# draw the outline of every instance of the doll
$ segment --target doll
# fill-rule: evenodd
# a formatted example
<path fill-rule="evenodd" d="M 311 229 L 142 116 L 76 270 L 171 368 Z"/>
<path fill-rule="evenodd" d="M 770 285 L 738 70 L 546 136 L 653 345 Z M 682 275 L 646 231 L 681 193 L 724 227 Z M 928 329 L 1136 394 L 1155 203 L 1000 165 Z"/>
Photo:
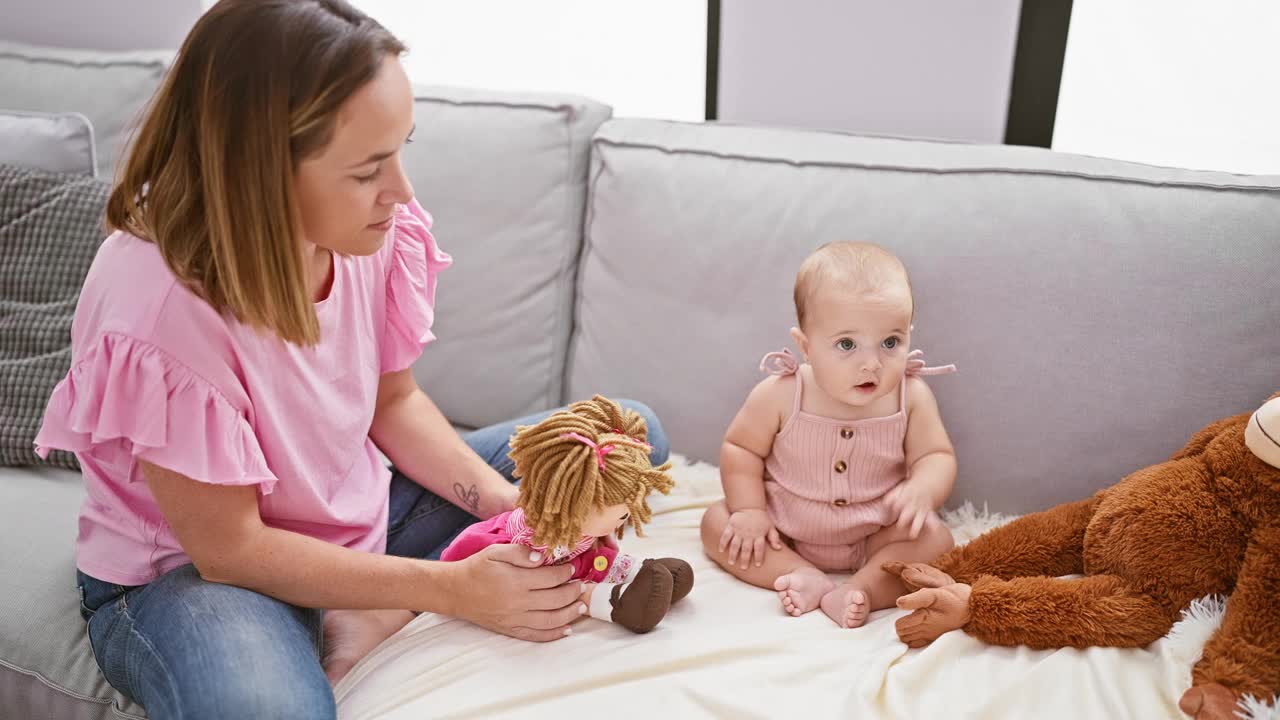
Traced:
<path fill-rule="evenodd" d="M 442 561 L 459 561 L 493 544 L 522 544 L 542 553 L 544 564 L 573 564 L 573 579 L 584 582 L 583 599 L 592 617 L 621 625 L 635 633 L 645 633 L 657 626 L 672 605 L 691 592 L 694 572 L 687 562 L 672 557 L 640 560 L 619 551 L 609 536 L 620 538 L 628 525 L 643 537 L 642 526 L 652 518 L 646 497 L 653 490 L 666 494 L 673 486 L 668 463 L 656 468 L 651 465 L 646 423 L 641 416 L 598 394 L 590 401 L 577 402 L 531 426 L 519 426 L 510 441 L 515 477 L 521 482 L 517 508 L 466 528 L 442 554 Z"/>

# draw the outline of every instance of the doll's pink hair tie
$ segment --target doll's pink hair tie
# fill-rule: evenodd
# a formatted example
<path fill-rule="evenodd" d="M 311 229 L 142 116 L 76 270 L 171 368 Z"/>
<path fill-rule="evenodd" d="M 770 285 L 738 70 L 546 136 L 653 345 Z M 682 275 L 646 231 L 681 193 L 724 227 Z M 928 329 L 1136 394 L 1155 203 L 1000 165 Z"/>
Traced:
<path fill-rule="evenodd" d="M 561 439 L 574 439 L 583 443 L 594 449 L 597 455 L 599 468 L 602 470 L 605 469 L 605 455 L 611 453 L 616 447 L 612 444 L 608 444 L 601 446 L 588 438 L 576 432 L 563 433 L 558 437 Z"/>
<path fill-rule="evenodd" d="M 623 433 L 621 429 L 617 428 L 613 428 L 613 432 L 616 434 L 621 435 L 635 442 L 644 446 L 648 449 L 652 450 L 652 445 L 636 437 L 632 436 L 628 436 Z"/>

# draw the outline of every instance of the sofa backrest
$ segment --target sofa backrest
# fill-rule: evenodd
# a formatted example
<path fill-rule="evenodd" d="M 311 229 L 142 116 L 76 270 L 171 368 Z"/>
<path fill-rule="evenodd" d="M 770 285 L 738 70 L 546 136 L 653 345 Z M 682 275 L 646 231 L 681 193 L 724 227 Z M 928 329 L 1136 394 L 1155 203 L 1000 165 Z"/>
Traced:
<path fill-rule="evenodd" d="M 109 52 L 55 48 L 0 41 L 0 109 L 57 113 L 78 112 L 86 116 L 92 124 L 97 151 L 97 176 L 110 180 L 135 128 L 141 112 L 154 93 L 174 53 L 161 51 Z"/>
<path fill-rule="evenodd" d="M 567 386 L 568 397 L 600 392 L 643 399 L 663 417 L 675 450 L 715 462 L 723 432 L 760 374 L 756 366 L 764 353 L 789 344 L 794 276 L 804 256 L 823 242 L 845 239 L 876 241 L 901 256 L 911 273 L 917 300 L 914 342 L 933 364 L 957 363 L 959 374 L 930 379 L 961 464 L 955 500 L 987 501 L 992 509 L 1021 512 L 1084 496 L 1142 466 L 1165 459 L 1199 427 L 1218 417 L 1254 409 L 1280 386 L 1280 179 L 1167 169 L 1033 149 L 857 137 L 839 134 L 613 119 L 594 138 L 586 233 Z"/>
<path fill-rule="evenodd" d="M 429 346 L 413 372 L 453 423 L 476 428 L 554 406 L 561 400 L 577 263 L 582 241 L 582 221 L 591 136 L 610 113 L 609 107 L 583 98 L 434 88 L 417 88 L 415 141 L 405 149 L 405 160 L 420 203 L 435 216 L 435 237 L 456 262 L 440 276 L 434 332 L 439 339 Z"/>

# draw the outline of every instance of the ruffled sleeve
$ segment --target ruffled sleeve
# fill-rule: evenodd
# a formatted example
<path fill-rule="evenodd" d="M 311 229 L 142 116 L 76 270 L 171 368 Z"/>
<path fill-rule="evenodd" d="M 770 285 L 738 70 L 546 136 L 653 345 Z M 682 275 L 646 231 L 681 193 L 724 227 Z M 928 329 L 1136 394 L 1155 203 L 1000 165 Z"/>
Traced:
<path fill-rule="evenodd" d="M 36 443 L 36 453 L 46 457 L 51 449 L 62 449 L 78 453 L 93 452 L 108 457 L 120 451 L 202 482 L 224 485 L 257 485 L 264 496 L 273 490 L 276 480 L 265 459 L 249 421 L 217 389 L 156 346 L 124 335 L 106 334 L 79 359 L 63 381 L 53 390 Z"/>
<path fill-rule="evenodd" d="M 423 347 L 435 337 L 431 330 L 434 317 L 434 306 L 437 274 L 452 263 L 451 257 L 438 248 L 430 231 L 432 217 L 413 199 L 409 204 L 398 207 L 392 232 L 392 246 L 386 282 L 386 323 L 380 345 L 380 372 L 385 373 L 401 370 L 410 366 L 421 354 Z"/>

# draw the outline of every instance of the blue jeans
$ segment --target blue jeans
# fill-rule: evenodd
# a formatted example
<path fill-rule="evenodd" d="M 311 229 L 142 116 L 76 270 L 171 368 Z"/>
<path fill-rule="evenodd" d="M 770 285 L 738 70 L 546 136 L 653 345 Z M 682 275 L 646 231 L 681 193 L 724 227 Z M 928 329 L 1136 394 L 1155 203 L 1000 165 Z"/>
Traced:
<path fill-rule="evenodd" d="M 323 611 L 295 606 L 243 588 L 204 581 L 190 563 L 171 571 L 144 586 L 126 587 L 105 582 L 77 572 L 82 608 L 95 657 L 109 684 L 145 708 L 152 720 L 215 718 L 300 718 L 321 720 L 336 717 L 334 697 L 321 667 Z M 394 555 L 434 559 L 461 530 L 477 518 L 397 472 L 391 481 L 387 552 Z M 545 412 L 464 434 L 467 445 L 512 482 L 508 440 L 517 424 L 531 424 L 550 414 Z M 647 418 L 654 464 L 667 460 L 668 442 L 657 419 L 648 408 L 635 402 L 621 401 Z"/>

